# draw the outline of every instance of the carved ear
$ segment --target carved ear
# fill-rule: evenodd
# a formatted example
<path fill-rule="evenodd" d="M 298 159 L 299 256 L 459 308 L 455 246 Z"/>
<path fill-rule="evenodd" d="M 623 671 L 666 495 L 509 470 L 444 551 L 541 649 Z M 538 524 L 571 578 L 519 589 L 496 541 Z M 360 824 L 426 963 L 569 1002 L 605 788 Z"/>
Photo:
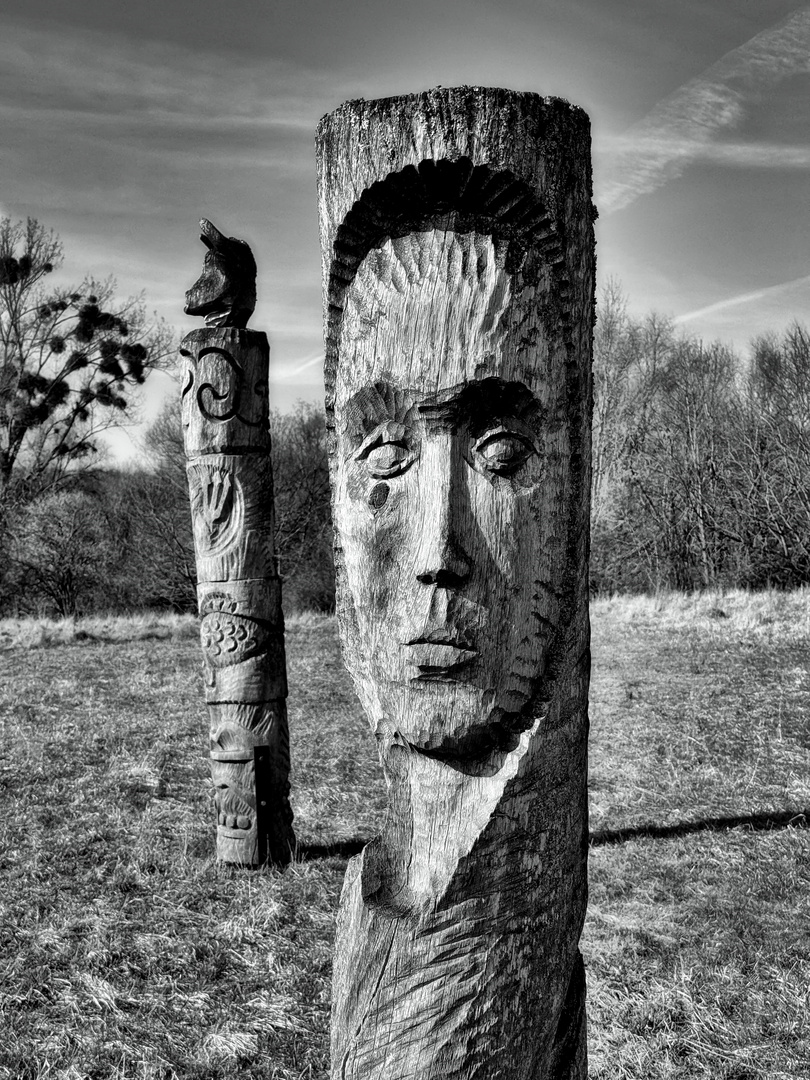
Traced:
<path fill-rule="evenodd" d="M 211 222 L 206 219 L 200 219 L 201 240 L 209 249 L 213 250 L 220 249 L 225 238 L 216 228 Z"/>

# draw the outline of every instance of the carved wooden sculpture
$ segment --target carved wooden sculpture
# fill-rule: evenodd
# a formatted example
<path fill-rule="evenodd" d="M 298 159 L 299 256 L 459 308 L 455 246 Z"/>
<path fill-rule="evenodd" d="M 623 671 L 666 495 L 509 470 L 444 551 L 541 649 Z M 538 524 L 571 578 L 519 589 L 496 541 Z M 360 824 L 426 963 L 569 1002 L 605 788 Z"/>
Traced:
<path fill-rule="evenodd" d="M 333 1077 L 342 1080 L 582 1080 L 586 1075 L 584 972 L 577 945 L 586 907 L 586 758 L 589 633 L 587 594 L 591 381 L 594 264 L 588 119 L 565 101 L 500 90 L 460 88 L 385 100 L 348 102 L 321 121 L 317 140 L 325 305 L 326 375 L 338 580 L 338 611 L 346 662 L 376 736 L 389 790 L 389 813 L 381 835 L 349 864 L 340 907 L 333 987 Z"/>
<path fill-rule="evenodd" d="M 268 345 L 265 333 L 244 329 L 255 304 L 255 263 L 247 243 L 222 236 L 209 221 L 202 220 L 201 238 L 208 248 L 202 275 L 186 295 L 186 313 L 205 316 L 207 327 L 189 332 L 180 346 L 184 359 L 183 422 L 198 576 L 198 594 L 206 692 L 211 721 L 210 752 L 218 818 L 217 851 L 218 861 L 246 866 L 288 862 L 294 842 L 289 795 L 289 747 L 286 705 L 286 671 L 280 585 L 274 551 L 273 487 L 268 420 Z"/>

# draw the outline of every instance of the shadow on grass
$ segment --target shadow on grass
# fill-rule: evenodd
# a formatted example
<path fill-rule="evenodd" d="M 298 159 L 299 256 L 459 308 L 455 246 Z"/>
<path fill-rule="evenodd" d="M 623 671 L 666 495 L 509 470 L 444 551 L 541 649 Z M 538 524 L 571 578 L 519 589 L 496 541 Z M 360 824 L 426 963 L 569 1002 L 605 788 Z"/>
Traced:
<path fill-rule="evenodd" d="M 596 847 L 614 845 L 638 838 L 649 838 L 660 839 L 683 836 L 700 832 L 722 831 L 745 826 L 753 831 L 764 831 L 782 829 L 789 827 L 804 828 L 810 826 L 810 809 L 802 811 L 764 812 L 745 815 L 708 818 L 692 822 L 682 822 L 664 826 L 652 824 L 630 827 L 623 829 L 597 831 L 589 834 L 589 846 Z M 296 849 L 295 862 L 306 862 L 335 857 L 348 859 L 358 854 L 369 841 L 371 837 L 350 839 L 327 844 L 303 844 Z"/>
<path fill-rule="evenodd" d="M 666 826 L 651 824 L 622 829 L 597 831 L 590 834 L 590 846 L 595 847 L 619 844 L 635 838 L 662 838 L 677 837 L 705 831 L 720 831 L 741 827 L 747 827 L 753 831 L 763 831 L 796 827 L 810 827 L 810 810 L 798 811 L 787 811 L 757 813 L 745 815 L 708 818 L 692 822 L 681 822 Z"/>
<path fill-rule="evenodd" d="M 326 844 L 301 844 L 296 849 L 295 862 L 305 862 L 335 857 L 348 859 L 358 854 L 369 841 L 371 837 L 357 838 Z"/>

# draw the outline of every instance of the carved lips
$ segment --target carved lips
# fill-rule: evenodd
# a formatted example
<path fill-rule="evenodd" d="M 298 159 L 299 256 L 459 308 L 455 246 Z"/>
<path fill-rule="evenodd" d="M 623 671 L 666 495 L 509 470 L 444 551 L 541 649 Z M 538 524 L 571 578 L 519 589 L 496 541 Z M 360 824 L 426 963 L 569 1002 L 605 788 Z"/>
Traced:
<path fill-rule="evenodd" d="M 419 671 L 418 679 L 427 679 L 444 676 L 457 669 L 468 664 L 478 656 L 477 651 L 458 628 L 443 626 L 426 629 L 416 637 L 404 643 L 403 649 L 407 661 L 417 667 Z"/>

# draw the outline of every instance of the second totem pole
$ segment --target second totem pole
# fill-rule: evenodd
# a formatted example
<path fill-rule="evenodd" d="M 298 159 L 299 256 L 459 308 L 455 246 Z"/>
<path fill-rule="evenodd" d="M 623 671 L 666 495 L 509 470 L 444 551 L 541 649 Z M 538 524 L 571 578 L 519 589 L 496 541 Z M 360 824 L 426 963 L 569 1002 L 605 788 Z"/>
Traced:
<path fill-rule="evenodd" d="M 588 582 L 591 374 L 594 275 L 589 126 L 585 113 L 558 99 L 494 89 L 460 88 L 376 101 L 351 101 L 321 120 L 317 140 L 325 315 L 327 412 L 336 545 L 338 614 L 345 658 L 378 744 L 389 792 L 388 816 L 381 835 L 349 863 L 339 913 L 333 986 L 332 1063 L 334 1080 L 585 1080 L 585 979 L 578 943 L 585 912 L 587 839 L 586 754 L 589 661 Z"/>
<path fill-rule="evenodd" d="M 264 332 L 245 329 L 256 303 L 254 258 L 246 242 L 224 236 L 205 218 L 200 223 L 202 239 L 207 249 L 202 275 L 186 295 L 186 313 L 205 317 L 206 326 L 188 333 L 181 344 L 184 367 L 182 416 L 197 569 L 197 588 L 206 697 L 210 718 L 210 753 L 217 824 L 217 857 L 220 862 L 246 867 L 289 863 L 295 845 L 289 796 L 289 745 L 286 703 L 287 691 L 281 589 L 274 548 L 274 501 L 268 409 L 269 346 Z"/>

